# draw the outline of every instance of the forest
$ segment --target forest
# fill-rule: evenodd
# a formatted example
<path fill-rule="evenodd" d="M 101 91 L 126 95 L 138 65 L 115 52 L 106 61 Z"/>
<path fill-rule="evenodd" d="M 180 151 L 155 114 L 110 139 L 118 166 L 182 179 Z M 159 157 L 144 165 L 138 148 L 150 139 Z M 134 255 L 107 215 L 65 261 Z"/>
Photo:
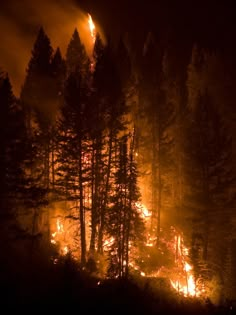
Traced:
<path fill-rule="evenodd" d="M 0 160 L 0 245 L 1 249 L 0 274 L 3 291 L 2 300 L 12 305 L 28 305 L 49 299 L 53 303 L 63 299 L 68 304 L 92 300 L 95 305 L 82 305 L 95 312 L 97 304 L 109 313 L 114 306 L 124 313 L 123 305 L 127 305 L 141 314 L 154 314 L 156 310 L 179 313 L 184 302 L 185 312 L 210 314 L 214 307 L 224 306 L 236 300 L 236 278 L 235 153 L 235 68 L 224 52 L 206 48 L 195 42 L 180 59 L 181 52 L 151 32 L 146 35 L 141 51 L 135 52 L 127 37 L 122 37 L 116 42 L 92 30 L 93 51 L 89 53 L 81 40 L 79 30 L 74 30 L 64 56 L 59 47 L 53 48 L 45 29 L 41 26 L 36 35 L 19 97 L 14 95 L 10 77 L 2 64 L 0 74 L 1 145 Z M 201 309 L 201 302 L 209 303 L 209 310 Z M 139 301 L 138 305 L 133 301 L 134 295 Z M 124 289 L 129 293 L 123 296 Z"/>

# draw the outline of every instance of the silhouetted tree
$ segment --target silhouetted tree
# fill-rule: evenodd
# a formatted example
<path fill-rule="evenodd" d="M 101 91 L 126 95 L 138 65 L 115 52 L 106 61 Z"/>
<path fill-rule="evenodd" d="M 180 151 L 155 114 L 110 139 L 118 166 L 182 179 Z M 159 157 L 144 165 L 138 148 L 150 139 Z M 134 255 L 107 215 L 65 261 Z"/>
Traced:
<path fill-rule="evenodd" d="M 227 244 L 227 231 L 223 232 L 230 221 L 229 214 L 224 209 L 230 201 L 228 196 L 229 190 L 233 182 L 232 163 L 232 155 L 231 138 L 227 131 L 217 110 L 212 103 L 207 90 L 204 95 L 199 95 L 196 101 L 196 105 L 195 109 L 189 116 L 186 132 L 185 154 L 184 158 L 185 172 L 188 182 L 188 186 L 185 191 L 185 203 L 189 205 L 192 221 L 192 228 L 194 232 L 198 234 L 202 241 L 196 257 L 198 257 L 198 265 L 200 260 L 207 262 L 211 272 L 215 272 L 222 278 L 220 268 L 215 268 L 220 261 L 223 269 L 223 258 L 226 254 L 225 249 L 228 247 L 219 242 L 223 238 Z M 224 225 L 224 229 L 219 228 L 218 219 L 222 222 L 226 220 Z M 216 243 L 218 243 L 218 248 L 214 248 Z M 202 269 L 199 273 L 203 273 Z"/>
<path fill-rule="evenodd" d="M 72 73 L 79 71 L 81 75 L 82 80 L 83 79 L 88 76 L 89 60 L 84 46 L 80 39 L 79 33 L 78 32 L 76 28 L 68 45 L 66 53 L 66 68 L 67 76 L 68 76 Z"/>
<path fill-rule="evenodd" d="M 50 194 L 49 193 L 55 180 L 54 163 L 54 154 L 55 146 L 54 142 L 55 132 L 55 120 L 58 110 L 60 102 L 60 93 L 62 93 L 63 68 L 64 68 L 59 49 L 53 56 L 53 51 L 49 38 L 41 26 L 39 31 L 32 50 L 32 54 L 29 62 L 24 83 L 21 91 L 20 100 L 24 110 L 27 124 L 28 138 L 32 145 L 31 154 L 28 158 L 29 162 L 29 170 L 28 189 L 29 195 L 28 206 L 31 206 L 33 214 L 32 233 L 37 234 L 41 233 L 46 236 L 46 241 L 50 243 L 50 221 L 49 206 L 43 212 L 43 208 L 46 204 Z M 35 199 L 32 198 L 34 193 Z"/>
<path fill-rule="evenodd" d="M 81 263 L 84 265 L 86 261 L 86 249 L 85 226 L 85 213 L 84 198 L 86 198 L 84 190 L 84 186 L 86 179 L 86 168 L 87 170 L 85 154 L 88 146 L 87 137 L 86 122 L 84 112 L 84 107 L 86 96 L 86 91 L 82 88 L 80 72 L 76 72 L 70 74 L 66 81 L 65 92 L 65 102 L 62 106 L 58 129 L 58 148 L 56 161 L 58 166 L 56 170 L 57 178 L 56 183 L 62 198 L 66 200 L 72 201 L 78 211 L 78 218 L 80 223 Z"/>
<path fill-rule="evenodd" d="M 119 134 L 126 129 L 126 123 L 127 105 L 125 99 L 124 91 L 122 91 L 117 62 L 110 41 L 104 46 L 99 35 L 97 35 L 94 48 L 94 58 L 93 89 L 92 100 L 98 105 L 93 110 L 93 114 L 90 121 L 92 123 L 91 134 L 92 144 L 93 142 L 94 161 L 95 169 L 93 173 L 95 186 L 99 186 L 100 193 L 98 194 L 96 189 L 94 189 L 95 195 L 95 200 L 100 200 L 96 206 L 92 208 L 92 218 L 96 218 L 92 224 L 92 235 L 91 240 L 93 247 L 95 235 L 96 225 L 98 228 L 98 251 L 102 253 L 103 247 L 103 237 L 106 230 L 106 221 L 109 198 L 113 174 L 115 159 L 116 142 L 118 141 Z M 101 184 L 96 185 L 97 182 Z"/>
<path fill-rule="evenodd" d="M 149 132 L 143 131 L 146 137 L 147 150 L 150 152 L 149 158 L 151 178 L 151 194 L 153 218 L 156 217 L 156 228 L 152 225 L 151 229 L 156 231 L 157 245 L 159 245 L 161 225 L 161 214 L 165 201 L 165 195 L 170 194 L 171 180 L 171 166 L 173 163 L 173 133 L 170 132 L 170 128 L 173 126 L 175 114 L 175 107 L 168 94 L 169 93 L 168 86 L 170 79 L 164 67 L 164 55 L 161 49 L 157 44 L 153 35 L 149 34 L 145 45 L 143 67 L 140 85 L 140 97 L 144 104 L 144 109 L 143 109 L 147 116 L 147 127 Z"/>
<path fill-rule="evenodd" d="M 1 107 L 0 109 L 1 113 L 0 117 L 1 131 L 0 139 L 1 143 L 0 160 L 1 167 L 0 170 L 1 174 L 0 179 L 1 192 L 0 190 L 1 216 L 4 219 L 16 217 L 16 206 L 23 191 L 22 190 L 24 186 L 24 171 L 22 168 L 22 164 L 24 160 L 24 142 L 26 134 L 25 133 L 23 111 L 14 95 L 13 96 L 12 87 L 8 75 L 2 75 L 0 78 L 0 101 Z"/>
<path fill-rule="evenodd" d="M 116 277 L 114 276 L 124 277 L 128 276 L 129 266 L 129 251 L 130 243 L 135 244 L 135 240 L 141 237 L 143 227 L 137 203 L 140 199 L 140 193 L 137 184 L 137 176 L 136 165 L 133 154 L 133 138 L 130 139 L 130 147 L 128 153 L 128 138 L 126 134 L 119 142 L 119 153 L 117 166 L 117 170 L 115 174 L 115 191 L 111 197 L 111 201 L 113 205 L 109 210 L 109 227 L 108 232 L 114 238 L 114 242 L 111 247 L 109 272 L 111 276 Z"/>
<path fill-rule="evenodd" d="M 32 156 L 32 143 L 29 141 L 24 119 L 24 112 L 18 100 L 14 97 L 8 76 L 4 76 L 0 78 L 0 96 L 1 110 L 0 121 L 2 130 L 1 135 L 1 149 L 0 153 L 1 173 L 1 190 L 0 194 L 1 212 L 1 242 L 3 251 L 11 257 L 9 253 L 11 247 L 15 245 L 13 241 L 17 239 L 18 241 L 29 240 L 33 245 L 37 231 L 36 226 L 38 218 L 35 213 L 38 212 L 38 207 L 42 203 L 43 197 L 37 195 L 38 190 L 35 189 L 35 182 L 32 186 L 32 179 L 29 175 L 30 168 L 28 167 L 30 162 L 28 157 Z M 30 226 L 25 225 L 25 217 L 31 213 L 32 215 L 32 221 Z M 32 188 L 35 191 L 32 193 Z M 30 211 L 33 209 L 32 214 Z"/>

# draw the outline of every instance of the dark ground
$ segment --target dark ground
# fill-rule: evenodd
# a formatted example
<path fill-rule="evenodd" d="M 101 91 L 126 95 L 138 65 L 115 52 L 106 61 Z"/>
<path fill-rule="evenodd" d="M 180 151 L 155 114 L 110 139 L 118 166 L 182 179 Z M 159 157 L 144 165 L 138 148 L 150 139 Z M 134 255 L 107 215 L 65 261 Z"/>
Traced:
<path fill-rule="evenodd" d="M 173 290 L 157 279 L 156 280 L 147 278 L 122 280 L 101 280 L 88 274 L 83 271 L 78 271 L 78 267 L 70 261 L 63 260 L 56 265 L 52 264 L 46 268 L 41 266 L 36 266 L 33 268 L 21 269 L 21 272 L 1 273 L 1 305 L 1 310 L 6 309 L 0 314 L 26 314 L 46 313 L 87 314 L 139 314 L 147 315 L 162 314 L 173 314 L 178 315 L 193 314 L 197 315 L 202 314 L 234 314 L 234 310 L 227 306 L 216 307 L 209 303 L 192 298 L 192 299 L 178 296 Z"/>

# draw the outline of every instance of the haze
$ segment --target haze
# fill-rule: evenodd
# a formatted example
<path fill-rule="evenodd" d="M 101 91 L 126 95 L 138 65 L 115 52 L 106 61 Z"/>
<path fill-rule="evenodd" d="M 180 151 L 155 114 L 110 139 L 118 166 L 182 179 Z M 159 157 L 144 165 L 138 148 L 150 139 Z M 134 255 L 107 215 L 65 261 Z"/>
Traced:
<path fill-rule="evenodd" d="M 64 54 L 73 31 L 77 27 L 82 40 L 86 46 L 89 53 L 91 49 L 91 41 L 86 40 L 88 37 L 87 12 L 83 12 L 73 1 L 62 2 L 62 0 L 42 0 L 38 2 L 27 0 L 18 1 L 10 0 L 6 3 L 1 4 L 0 19 L 0 36 L 1 40 L 0 61 L 0 70 L 8 72 L 13 86 L 14 93 L 18 96 L 22 86 L 27 66 L 31 55 L 31 51 L 40 26 L 44 28 L 51 41 L 52 46 L 54 50 L 59 46 Z"/>

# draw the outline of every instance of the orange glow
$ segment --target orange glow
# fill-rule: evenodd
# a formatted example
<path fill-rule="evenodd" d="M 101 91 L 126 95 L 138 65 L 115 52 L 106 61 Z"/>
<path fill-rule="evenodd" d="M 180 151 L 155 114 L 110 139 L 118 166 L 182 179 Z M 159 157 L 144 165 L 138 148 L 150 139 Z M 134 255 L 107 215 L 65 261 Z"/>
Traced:
<path fill-rule="evenodd" d="M 64 246 L 63 251 L 64 255 L 66 255 L 69 251 L 67 246 Z"/>
<path fill-rule="evenodd" d="M 57 229 L 58 233 L 60 233 L 64 232 L 63 224 L 61 223 L 59 219 L 57 219 Z"/>
<path fill-rule="evenodd" d="M 88 22 L 90 33 L 93 43 L 95 42 L 96 35 L 96 31 L 95 31 L 96 29 L 91 16 L 92 15 L 88 14 Z"/>
<path fill-rule="evenodd" d="M 66 255 L 69 251 L 69 249 L 67 245 L 62 245 L 65 231 L 64 230 L 64 226 L 60 219 L 57 219 L 56 222 L 56 231 L 51 234 L 52 238 L 51 239 L 51 244 L 58 245 L 60 245 L 60 254 L 62 255 Z"/>
<path fill-rule="evenodd" d="M 191 273 L 188 277 L 187 275 L 187 280 L 185 281 L 188 283 L 184 285 L 184 284 L 179 281 L 178 280 L 174 282 L 175 281 L 170 280 L 172 287 L 177 291 L 185 296 L 185 297 L 190 296 L 194 297 L 195 296 L 200 296 L 201 293 L 198 291 L 196 291 L 196 288 L 194 278 L 192 274 Z"/>
<path fill-rule="evenodd" d="M 171 276 L 177 280 L 170 279 L 171 284 L 174 289 L 185 296 L 187 296 L 198 297 L 204 293 L 203 287 L 202 289 L 200 289 L 196 288 L 196 285 L 193 273 L 193 267 L 189 264 L 188 259 L 188 249 L 183 243 L 183 237 L 179 234 L 175 236 L 174 240 L 175 244 L 174 248 L 175 254 L 175 261 L 176 265 L 179 270 L 178 274 L 173 274 L 173 276 Z"/>
<path fill-rule="evenodd" d="M 110 237 L 110 238 L 104 240 L 103 244 L 103 248 L 105 252 L 106 251 L 110 250 L 111 246 L 114 244 L 115 239 L 114 237 Z"/>
<path fill-rule="evenodd" d="M 169 279 L 171 286 L 180 294 L 186 297 L 190 296 L 193 297 L 198 297 L 205 294 L 204 285 L 196 285 L 196 280 L 194 277 L 194 271 L 189 259 L 189 250 L 184 243 L 184 241 L 182 233 L 177 231 L 173 226 L 172 228 L 173 234 L 169 240 L 161 237 L 161 242 L 165 244 L 172 255 L 175 266 L 173 269 L 169 269 L 163 266 L 149 271 L 147 269 L 143 270 L 141 266 L 137 264 L 135 259 L 137 254 L 134 250 L 133 252 L 132 242 L 129 243 L 130 258 L 128 264 L 131 269 L 142 277 L 164 277 Z M 51 235 L 51 243 L 58 247 L 58 253 L 63 256 L 68 254 L 69 252 L 74 253 L 73 233 L 70 234 L 72 224 L 61 217 L 57 217 L 53 225 L 55 229 Z M 103 248 L 104 252 L 111 252 L 112 255 L 116 255 L 117 250 L 114 236 L 104 235 Z M 146 225 L 150 223 L 152 213 L 140 202 L 137 202 L 136 205 L 139 213 L 144 220 Z M 156 236 L 148 232 L 145 245 L 147 249 L 156 246 Z M 90 205 L 91 201 L 91 196 L 86 197 L 86 203 Z M 123 261 L 123 266 L 126 266 L 127 261 Z M 164 252 L 158 249 L 160 254 L 164 254 Z M 54 263 L 57 264 L 57 259 L 53 259 Z M 89 222 L 90 217 L 89 216 L 85 222 Z M 144 257 L 142 263 L 146 262 Z"/>
<path fill-rule="evenodd" d="M 136 202 L 136 204 L 135 204 L 138 209 L 139 213 L 140 213 L 142 218 L 144 218 L 144 219 L 149 217 L 151 216 L 151 212 L 147 209 L 145 205 L 141 204 L 140 202 Z"/>

